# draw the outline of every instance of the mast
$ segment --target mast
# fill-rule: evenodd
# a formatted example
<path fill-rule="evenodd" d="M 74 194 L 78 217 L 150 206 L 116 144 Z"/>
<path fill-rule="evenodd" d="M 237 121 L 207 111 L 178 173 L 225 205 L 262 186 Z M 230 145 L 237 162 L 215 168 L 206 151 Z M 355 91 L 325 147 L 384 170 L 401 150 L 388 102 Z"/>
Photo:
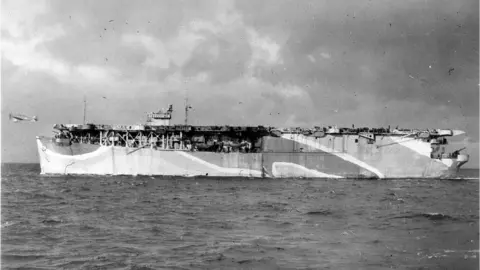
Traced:
<path fill-rule="evenodd" d="M 0 53 L 0 92 L 2 93 L 4 92 L 3 85 L 3 50 L 1 55 Z"/>
<path fill-rule="evenodd" d="M 193 108 L 189 105 L 188 100 L 188 85 L 185 90 L 185 126 L 187 126 L 188 120 L 188 110 Z M 185 81 L 185 83 L 188 83 L 188 81 Z"/>
<path fill-rule="evenodd" d="M 84 111 L 83 124 L 86 124 L 86 96 L 84 96 Z"/>
<path fill-rule="evenodd" d="M 185 100 L 185 126 L 187 125 L 188 119 L 188 111 L 189 107 L 188 102 L 188 97 L 186 97 Z"/>

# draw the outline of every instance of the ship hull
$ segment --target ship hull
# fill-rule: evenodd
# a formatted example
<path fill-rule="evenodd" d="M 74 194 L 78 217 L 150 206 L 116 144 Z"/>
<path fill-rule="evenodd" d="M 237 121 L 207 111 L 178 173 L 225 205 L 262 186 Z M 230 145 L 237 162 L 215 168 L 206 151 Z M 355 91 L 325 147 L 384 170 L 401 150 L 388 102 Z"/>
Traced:
<path fill-rule="evenodd" d="M 133 148 L 117 146 L 105 146 L 81 143 L 75 143 L 70 145 L 58 144 L 47 138 L 37 137 L 37 144 L 42 174 L 113 175 L 142 175 L 197 176 L 264 177 L 281 178 L 287 177 L 318 178 L 376 178 L 380 179 L 393 178 L 428 178 L 453 177 L 458 169 L 467 160 L 451 159 L 433 159 L 429 157 L 428 146 L 419 141 L 413 142 L 390 137 L 378 138 L 374 144 L 369 144 L 355 136 L 327 136 L 323 138 L 317 138 L 296 134 L 283 134 L 281 138 L 265 137 L 260 153 L 244 153 L 234 152 L 230 153 L 200 152 L 146 148 Z"/>

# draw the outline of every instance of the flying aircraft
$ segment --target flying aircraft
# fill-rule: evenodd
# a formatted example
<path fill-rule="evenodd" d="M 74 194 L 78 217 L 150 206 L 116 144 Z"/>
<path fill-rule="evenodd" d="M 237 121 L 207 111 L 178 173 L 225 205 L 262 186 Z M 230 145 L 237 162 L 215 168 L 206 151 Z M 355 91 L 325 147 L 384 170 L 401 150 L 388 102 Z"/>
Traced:
<path fill-rule="evenodd" d="M 14 122 L 25 121 L 34 122 L 38 121 L 37 117 L 35 116 L 32 117 L 20 114 L 11 114 L 10 112 L 9 117 L 9 119 Z"/>

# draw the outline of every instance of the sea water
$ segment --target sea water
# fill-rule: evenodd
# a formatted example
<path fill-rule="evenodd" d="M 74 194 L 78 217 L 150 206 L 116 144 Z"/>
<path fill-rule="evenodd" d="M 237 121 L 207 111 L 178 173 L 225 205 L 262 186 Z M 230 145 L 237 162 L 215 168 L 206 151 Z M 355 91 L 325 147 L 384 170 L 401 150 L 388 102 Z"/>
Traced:
<path fill-rule="evenodd" d="M 479 261 L 479 183 L 477 170 L 461 171 L 467 180 L 404 179 L 400 180 L 324 180 L 224 178 L 123 177 L 40 176 L 38 164 L 4 164 L 2 168 L 1 199 L 1 233 L 2 269 L 266 269 L 478 269 Z"/>

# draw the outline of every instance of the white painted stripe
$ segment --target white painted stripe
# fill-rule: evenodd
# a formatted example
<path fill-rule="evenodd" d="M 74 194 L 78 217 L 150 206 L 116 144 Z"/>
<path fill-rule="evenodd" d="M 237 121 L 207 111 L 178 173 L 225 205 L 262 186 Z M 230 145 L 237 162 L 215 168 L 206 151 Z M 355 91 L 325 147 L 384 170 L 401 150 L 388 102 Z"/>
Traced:
<path fill-rule="evenodd" d="M 92 152 L 84 154 L 78 155 L 64 155 L 53 151 L 49 149 L 38 139 L 37 140 L 37 144 L 40 151 L 43 152 L 49 156 L 57 157 L 72 160 L 84 160 L 98 156 L 112 149 L 113 146 L 105 147 L 107 146 L 101 146 L 96 150 Z"/>
<path fill-rule="evenodd" d="M 227 168 L 221 167 L 194 156 L 189 154 L 183 151 L 179 151 L 175 153 L 177 153 L 191 160 L 206 166 L 213 170 L 219 172 L 241 176 L 249 176 L 260 177 L 262 176 L 262 172 L 260 171 L 248 169 L 236 168 Z"/>
<path fill-rule="evenodd" d="M 336 175 L 328 174 L 315 170 L 309 169 L 305 167 L 295 163 L 285 162 L 274 162 L 272 165 L 272 174 L 276 177 L 282 177 L 281 173 L 277 172 L 281 169 L 278 167 L 287 167 L 288 170 L 294 170 L 294 175 L 298 177 L 299 176 L 303 176 L 308 175 L 308 177 L 329 178 L 343 178 L 343 177 Z"/>
<path fill-rule="evenodd" d="M 47 159 L 51 157 L 52 158 L 56 158 L 57 161 L 70 162 L 84 161 L 101 155 L 106 153 L 110 155 L 108 152 L 112 150 L 113 146 L 101 146 L 94 151 L 89 153 L 78 155 L 66 155 L 58 153 L 46 148 L 46 146 L 37 137 L 37 146 L 40 152 L 45 154 Z M 246 176 L 261 177 L 263 172 L 255 170 L 238 168 L 226 168 L 215 165 L 193 156 L 183 151 L 170 151 L 181 155 L 193 161 L 201 164 L 215 171 L 231 175 Z M 188 173 L 185 175 L 203 175 L 201 174 L 194 174 Z M 177 163 L 174 167 L 178 168 Z M 169 163 L 171 167 L 174 165 Z"/>
<path fill-rule="evenodd" d="M 440 161 L 448 167 L 451 168 L 449 167 L 453 167 L 453 166 L 455 162 L 454 163 L 454 159 L 441 159 Z"/>
<path fill-rule="evenodd" d="M 401 138 L 393 136 L 388 137 L 391 138 L 393 142 L 394 142 L 410 149 L 424 156 L 430 157 L 431 149 L 431 147 L 429 143 L 423 142 L 423 141 L 410 138 Z"/>
<path fill-rule="evenodd" d="M 283 134 L 281 138 L 292 140 L 326 152 L 336 156 L 342 159 L 357 165 L 374 173 L 380 178 L 384 178 L 385 177 L 380 171 L 364 162 L 346 153 L 332 151 L 328 148 L 313 140 L 313 138 L 307 137 L 303 135 L 299 134 Z"/>
<path fill-rule="evenodd" d="M 422 141 L 417 139 L 407 138 L 400 138 L 392 136 L 390 137 L 392 141 L 413 151 L 423 156 L 430 158 L 431 151 L 431 147 L 430 143 Z M 438 159 L 432 159 L 434 162 L 445 163 Z"/>

